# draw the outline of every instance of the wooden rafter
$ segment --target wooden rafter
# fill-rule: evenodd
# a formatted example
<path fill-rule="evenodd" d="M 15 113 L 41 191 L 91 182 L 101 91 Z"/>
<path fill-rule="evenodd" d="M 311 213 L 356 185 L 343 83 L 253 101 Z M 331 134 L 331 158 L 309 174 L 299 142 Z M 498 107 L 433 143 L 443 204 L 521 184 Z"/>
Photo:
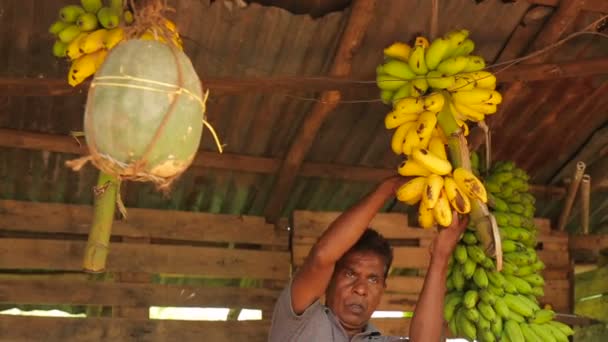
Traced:
<path fill-rule="evenodd" d="M 330 113 L 334 110 L 341 98 L 341 93 L 334 91 L 328 91 L 321 95 L 321 102 L 316 104 L 306 118 L 292 142 L 290 147 L 282 164 L 272 191 L 270 199 L 266 205 L 264 212 L 266 219 L 270 222 L 276 222 L 279 218 L 292 188 L 298 173 L 320 127 Z M 343 34 L 329 74 L 333 76 L 344 77 L 351 74 L 353 56 L 359 47 L 375 12 L 376 0 L 358 0 L 353 2 L 351 13 L 345 30 Z"/>
<path fill-rule="evenodd" d="M 597 12 L 604 13 L 608 13 L 608 2 L 604 0 L 587 0 L 581 3 L 581 9 L 587 11 Z M 545 6 L 556 7 L 561 6 L 564 1 L 562 0 L 526 0 L 530 3 L 536 5 L 541 5 Z"/>
<path fill-rule="evenodd" d="M 0 147 L 16 148 L 32 150 L 37 150 L 78 155 L 88 153 L 86 145 L 79 146 L 74 138 L 67 136 L 29 132 L 7 129 L 0 129 Z M 199 151 L 193 163 L 192 169 L 211 168 L 265 174 L 272 174 L 277 172 L 281 164 L 281 159 L 248 156 L 244 155 Z M 324 163 L 304 162 L 300 168 L 298 176 L 335 179 L 351 181 L 376 182 L 380 179 L 396 174 L 394 169 L 378 168 Z M 531 185 L 530 189 L 534 194 L 549 196 L 553 198 L 565 196 L 565 189 L 561 187 L 550 187 L 539 185 Z"/>
<path fill-rule="evenodd" d="M 548 20 L 536 37 L 536 38 L 530 45 L 529 52 L 535 52 L 559 40 L 570 26 L 573 24 L 581 9 L 583 0 L 562 0 L 557 9 Z M 524 86 L 524 80 L 522 80 L 511 83 L 503 93 L 503 102 L 500 106 L 499 112 L 492 116 L 489 122 L 492 127 L 501 127 L 507 118 L 505 113 L 508 113 L 510 108 L 520 91 Z M 534 57 L 524 62 L 525 64 L 538 63 L 542 63 L 546 61 L 550 55 L 546 53 Z M 472 140 L 480 140 L 473 137 Z M 525 67 L 523 63 L 520 67 Z M 482 134 L 478 132 L 475 134 Z"/>
<path fill-rule="evenodd" d="M 221 95 L 247 93 L 318 91 L 348 91 L 374 92 L 378 91 L 373 80 L 354 79 L 343 76 L 331 75 L 322 77 L 306 76 L 281 76 L 250 78 L 221 78 L 204 80 L 204 84 L 212 93 Z M 545 63 L 516 65 L 499 71 L 497 75 L 500 83 L 514 83 L 526 81 L 537 81 L 579 77 L 595 75 L 608 74 L 608 56 L 583 60 L 579 60 L 556 63 Z M 62 79 L 14 78 L 0 77 L 0 93 L 6 96 L 66 96 L 73 95 L 86 90 L 87 83 L 74 89 Z M 513 46 L 511 55 L 519 55 L 521 46 Z M 530 35 L 536 32 L 524 27 L 521 34 Z M 501 54 L 499 61 L 503 59 Z"/>

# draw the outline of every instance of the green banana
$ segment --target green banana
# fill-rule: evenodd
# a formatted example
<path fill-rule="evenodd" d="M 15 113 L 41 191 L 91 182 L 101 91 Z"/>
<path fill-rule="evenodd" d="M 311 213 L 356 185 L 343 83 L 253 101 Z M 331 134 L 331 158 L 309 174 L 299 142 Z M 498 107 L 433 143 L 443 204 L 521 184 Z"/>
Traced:
<path fill-rule="evenodd" d="M 545 324 L 541 326 L 551 332 L 557 342 L 568 342 L 569 340 L 567 336 L 561 330 L 554 326 L 550 324 Z"/>
<path fill-rule="evenodd" d="M 382 69 L 385 74 L 399 78 L 405 80 L 413 80 L 417 76 L 407 63 L 397 60 L 393 59 L 383 64 Z"/>
<path fill-rule="evenodd" d="M 391 90 L 381 90 L 380 93 L 380 99 L 381 99 L 383 104 L 387 104 L 387 105 L 392 103 L 392 100 L 395 94 L 395 92 Z"/>
<path fill-rule="evenodd" d="M 475 307 L 479 299 L 479 295 L 477 291 L 473 290 L 468 290 L 464 295 L 462 302 L 464 306 L 464 307 L 469 309 Z"/>
<path fill-rule="evenodd" d="M 102 6 L 103 8 L 103 1 L 101 0 L 81 0 L 81 4 L 85 11 L 91 13 L 95 14 Z"/>
<path fill-rule="evenodd" d="M 504 325 L 505 332 L 506 334 L 512 342 L 525 342 L 524 336 L 518 323 L 512 320 L 507 320 Z"/>
<path fill-rule="evenodd" d="M 470 231 L 466 231 L 463 235 L 462 240 L 465 244 L 470 245 L 475 245 L 478 241 L 474 233 Z"/>
<path fill-rule="evenodd" d="M 533 287 L 531 293 L 533 295 L 537 297 L 543 297 L 544 295 L 544 291 L 543 287 L 537 286 L 539 287 Z"/>
<path fill-rule="evenodd" d="M 498 287 L 490 285 L 489 285 L 487 289 L 493 294 L 498 297 L 500 297 L 504 296 L 506 292 L 505 291 L 503 287 Z"/>
<path fill-rule="evenodd" d="M 497 315 L 495 322 L 491 322 L 491 329 L 495 337 L 499 340 L 500 340 L 503 335 L 503 319 L 499 316 Z"/>
<path fill-rule="evenodd" d="M 470 39 L 466 39 L 451 53 L 449 57 L 464 56 L 468 55 L 473 51 L 475 47 L 475 43 Z"/>
<path fill-rule="evenodd" d="M 66 57 L 67 49 L 67 44 L 64 43 L 59 40 L 56 40 L 53 45 L 52 51 L 54 56 L 59 58 Z"/>
<path fill-rule="evenodd" d="M 520 328 L 526 342 L 544 342 L 529 326 L 528 324 L 524 323 L 520 323 Z"/>
<path fill-rule="evenodd" d="M 524 251 L 526 248 L 522 243 L 511 240 L 502 240 L 502 247 L 503 253 L 508 253 L 513 252 Z"/>
<path fill-rule="evenodd" d="M 60 9 L 59 14 L 60 19 L 66 23 L 74 23 L 80 15 L 81 15 L 86 12 L 85 11 L 81 6 L 77 5 L 67 5 Z"/>
<path fill-rule="evenodd" d="M 97 17 L 100 23 L 104 28 L 108 29 L 112 29 L 118 26 L 120 22 L 120 18 L 118 13 L 113 9 L 109 7 L 102 7 L 97 13 Z"/>
<path fill-rule="evenodd" d="M 496 313 L 494 309 L 489 305 L 482 301 L 481 301 L 477 303 L 477 308 L 480 314 L 486 319 L 491 322 L 494 322 L 496 319 Z"/>
<path fill-rule="evenodd" d="M 459 290 L 463 290 L 465 282 L 465 278 L 463 272 L 463 267 L 459 266 L 457 266 L 453 268 L 451 276 L 452 281 L 455 289 L 461 291 Z"/>
<path fill-rule="evenodd" d="M 77 25 L 72 24 L 68 26 L 57 34 L 58 37 L 60 41 L 66 44 L 70 43 L 73 40 L 78 36 L 81 32 Z"/>
<path fill-rule="evenodd" d="M 478 334 L 479 336 L 479 332 L 483 330 L 490 330 L 491 328 L 491 322 L 484 317 L 480 315 L 478 311 L 476 310 L 478 317 L 478 321 L 477 319 L 476 323 Z"/>
<path fill-rule="evenodd" d="M 468 257 L 477 263 L 481 263 L 486 257 L 485 253 L 483 251 L 479 246 L 475 245 L 468 245 L 470 246 L 466 246 L 467 252 Z"/>
<path fill-rule="evenodd" d="M 540 324 L 544 324 L 554 319 L 555 313 L 553 310 L 542 309 L 535 312 L 534 315 L 531 320 L 532 323 Z"/>
<path fill-rule="evenodd" d="M 446 296 L 444 308 L 444 317 L 446 321 L 450 321 L 452 318 L 456 310 L 463 300 L 463 297 L 461 292 L 452 292 L 452 293 L 447 296 Z"/>
<path fill-rule="evenodd" d="M 68 26 L 69 26 L 69 24 L 60 20 L 56 20 L 49 28 L 49 33 L 56 35 Z"/>
<path fill-rule="evenodd" d="M 468 62 L 465 67 L 462 71 L 465 72 L 473 72 L 483 70 L 486 66 L 485 60 L 480 56 L 467 56 Z"/>
<path fill-rule="evenodd" d="M 496 299 L 493 307 L 496 313 L 501 317 L 507 319 L 510 317 L 511 312 L 504 300 L 503 298 L 499 297 L 496 298 Z"/>
<path fill-rule="evenodd" d="M 466 259 L 468 260 L 463 265 L 463 275 L 465 279 L 471 279 L 476 271 L 477 265 L 471 258 Z"/>
<path fill-rule="evenodd" d="M 467 338 L 471 340 L 473 340 L 476 338 L 477 334 L 476 328 L 474 324 L 468 319 L 464 313 L 456 316 L 458 331 L 461 333 Z"/>
<path fill-rule="evenodd" d="M 526 321 L 524 317 L 524 316 L 521 315 L 517 313 L 512 310 L 510 310 L 509 315 L 509 320 L 512 320 L 518 323 L 522 323 Z"/>
<path fill-rule="evenodd" d="M 92 13 L 84 13 L 77 18 L 76 24 L 82 32 L 92 31 L 98 27 L 98 21 L 96 15 Z"/>
<path fill-rule="evenodd" d="M 530 294 L 532 290 L 532 288 L 529 283 L 522 279 L 515 276 L 507 275 L 505 275 L 505 277 L 506 281 L 514 285 L 517 290 L 518 293 L 525 294 Z"/>
<path fill-rule="evenodd" d="M 542 326 L 538 324 L 529 324 L 529 326 L 536 334 L 536 335 L 540 337 L 543 342 L 557 342 L 554 336 L 544 325 Z"/>
<path fill-rule="evenodd" d="M 426 79 L 430 87 L 437 89 L 447 89 L 452 86 L 455 82 L 454 76 L 447 75 L 435 70 L 433 70 L 426 75 Z"/>
<path fill-rule="evenodd" d="M 503 267 L 502 274 L 505 275 L 512 275 L 517 271 L 518 267 L 512 263 L 507 261 L 503 261 Z"/>
<path fill-rule="evenodd" d="M 472 322 L 478 322 L 480 318 L 480 314 L 478 310 L 475 308 L 466 308 L 468 309 L 464 310 L 464 314 L 467 318 L 469 320 Z"/>
<path fill-rule="evenodd" d="M 389 103 L 393 103 L 404 98 L 410 97 L 411 95 L 411 86 L 410 82 L 406 82 L 403 86 L 398 89 L 393 93 L 391 93 L 391 99 L 387 102 Z"/>
<path fill-rule="evenodd" d="M 468 61 L 467 57 L 461 56 L 453 57 L 447 59 L 443 61 L 437 66 L 437 70 L 442 73 L 448 75 L 454 75 L 459 73 L 463 71 L 467 65 Z"/>
<path fill-rule="evenodd" d="M 518 268 L 513 274 L 515 276 L 521 277 L 522 278 L 531 275 L 533 275 L 534 271 L 534 270 L 531 265 L 527 265 L 529 266 L 523 266 Z"/>
<path fill-rule="evenodd" d="M 415 46 L 412 51 L 408 60 L 409 65 L 414 72 L 418 75 L 425 75 L 428 73 L 428 69 L 426 65 L 425 58 L 425 51 L 426 49 L 422 46 Z"/>
<path fill-rule="evenodd" d="M 488 283 L 489 283 L 485 270 L 483 268 L 477 267 L 474 273 L 473 278 L 475 284 L 480 288 L 484 288 L 488 287 Z"/>
<path fill-rule="evenodd" d="M 556 321 L 552 320 L 548 322 L 548 324 L 553 326 L 558 329 L 561 330 L 564 335 L 569 336 L 574 335 L 574 330 L 568 325 L 558 321 Z"/>
<path fill-rule="evenodd" d="M 382 90 L 388 90 L 395 91 L 408 83 L 407 81 L 396 77 L 384 74 L 378 74 L 376 77 L 376 83 L 378 87 Z"/>
<path fill-rule="evenodd" d="M 429 70 L 435 70 L 444 57 L 447 52 L 449 51 L 450 47 L 450 42 L 443 38 L 438 38 L 432 41 L 432 42 L 426 50 L 425 55 L 425 59 L 426 65 Z"/>
<path fill-rule="evenodd" d="M 505 304 L 509 307 L 510 311 L 525 317 L 529 317 L 533 316 L 534 311 L 532 307 L 529 306 L 527 302 L 523 301 L 519 295 L 506 294 L 504 298 Z"/>
<path fill-rule="evenodd" d="M 495 336 L 491 330 L 485 329 L 479 329 L 478 327 L 477 331 L 477 335 L 479 339 L 479 341 L 484 342 L 493 342 L 497 341 L 497 340 Z"/>
<path fill-rule="evenodd" d="M 479 291 L 479 298 L 486 303 L 490 305 L 494 305 L 497 299 L 497 296 L 495 295 L 487 289 L 483 289 Z"/>
<path fill-rule="evenodd" d="M 505 282 L 504 276 L 501 273 L 494 271 L 486 273 L 490 282 L 491 283 L 496 287 L 501 288 L 504 286 Z"/>

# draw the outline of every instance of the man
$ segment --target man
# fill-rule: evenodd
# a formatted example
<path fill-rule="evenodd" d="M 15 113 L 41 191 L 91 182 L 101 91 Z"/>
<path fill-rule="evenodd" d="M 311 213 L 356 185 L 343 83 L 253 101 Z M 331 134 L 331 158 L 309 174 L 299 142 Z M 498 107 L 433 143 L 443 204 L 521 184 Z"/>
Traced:
<path fill-rule="evenodd" d="M 324 233 L 313 247 L 304 263 L 280 297 L 275 307 L 269 340 L 273 342 L 304 341 L 308 342 L 343 341 L 398 341 L 406 338 L 382 336 L 368 321 L 379 303 L 386 286 L 386 277 L 392 261 L 392 251 L 387 241 L 368 227 L 372 219 L 385 203 L 407 179 L 397 176 L 386 179 L 377 186 L 375 190 L 337 218 Z M 449 258 L 466 226 L 466 220 L 460 220 L 455 214 L 452 226 L 439 232 L 433 243 L 430 266 L 411 322 L 409 340 L 415 342 L 440 341 L 443 324 L 443 302 L 446 289 L 446 278 Z M 326 305 L 322 305 L 318 300 L 326 294 Z"/>

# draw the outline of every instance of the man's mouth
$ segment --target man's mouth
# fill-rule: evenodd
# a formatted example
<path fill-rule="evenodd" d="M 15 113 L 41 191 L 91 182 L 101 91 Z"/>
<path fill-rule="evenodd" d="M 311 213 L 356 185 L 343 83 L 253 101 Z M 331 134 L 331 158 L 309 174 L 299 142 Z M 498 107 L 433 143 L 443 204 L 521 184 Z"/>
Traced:
<path fill-rule="evenodd" d="M 349 304 L 347 307 L 352 313 L 359 314 L 363 313 L 365 310 L 363 306 L 359 304 Z"/>

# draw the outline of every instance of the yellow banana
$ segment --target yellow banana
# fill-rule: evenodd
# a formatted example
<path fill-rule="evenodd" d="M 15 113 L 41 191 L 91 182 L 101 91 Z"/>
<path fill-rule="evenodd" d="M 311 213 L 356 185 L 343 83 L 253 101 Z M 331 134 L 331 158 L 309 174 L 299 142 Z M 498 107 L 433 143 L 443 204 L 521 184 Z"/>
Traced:
<path fill-rule="evenodd" d="M 115 46 L 120 42 L 124 40 L 124 31 L 122 27 L 118 27 L 108 31 L 108 32 L 104 39 L 103 43 L 105 48 L 109 50 L 113 48 Z"/>
<path fill-rule="evenodd" d="M 474 88 L 472 89 L 463 91 L 459 90 L 452 93 L 452 97 L 455 102 L 459 102 L 463 104 L 476 104 L 490 101 L 493 97 L 493 93 L 494 91 L 486 89 L 478 88 Z"/>
<path fill-rule="evenodd" d="M 422 193 L 422 200 L 428 208 L 434 208 L 439 198 L 439 196 L 444 184 L 443 177 L 436 174 L 430 174 L 427 179 L 424 189 Z"/>
<path fill-rule="evenodd" d="M 467 64 L 463 70 L 465 72 L 473 72 L 483 70 L 486 66 L 485 60 L 482 57 L 478 56 L 467 56 L 465 57 L 469 60 Z"/>
<path fill-rule="evenodd" d="M 412 159 L 407 159 L 402 162 L 398 168 L 398 173 L 403 176 L 426 176 L 430 175 L 430 171 L 422 166 Z"/>
<path fill-rule="evenodd" d="M 452 223 L 452 213 L 449 202 L 446 195 L 445 190 L 442 189 L 436 204 L 433 209 L 433 215 L 437 223 L 442 226 L 447 227 Z"/>
<path fill-rule="evenodd" d="M 469 35 L 469 31 L 465 29 L 461 29 L 463 30 L 456 30 L 448 32 L 444 37 L 450 44 L 450 50 L 446 55 L 446 57 L 452 56 L 458 50 L 456 50 L 459 46 L 465 42 Z"/>
<path fill-rule="evenodd" d="M 81 33 L 80 35 L 76 37 L 73 41 L 68 44 L 67 47 L 66 55 L 72 60 L 74 60 L 78 58 L 83 55 L 83 52 L 79 48 L 82 41 L 86 38 L 89 33 Z"/>
<path fill-rule="evenodd" d="M 417 76 L 407 63 L 399 60 L 390 60 L 383 64 L 382 69 L 384 73 L 388 75 L 397 77 L 401 79 L 408 80 L 412 80 Z"/>
<path fill-rule="evenodd" d="M 496 77 L 491 73 L 487 71 L 475 71 L 477 72 L 468 73 L 467 75 L 471 76 L 476 82 L 476 86 L 480 88 L 485 89 L 494 90 L 496 87 Z"/>
<path fill-rule="evenodd" d="M 83 53 L 88 54 L 92 53 L 104 48 L 104 40 L 108 33 L 108 29 L 99 29 L 92 32 L 85 38 L 81 42 L 79 46 L 80 49 Z"/>
<path fill-rule="evenodd" d="M 411 53 L 411 54 L 408 60 L 408 63 L 412 70 L 418 75 L 423 75 L 427 74 L 428 70 L 425 60 L 425 47 L 421 46 L 415 46 Z"/>
<path fill-rule="evenodd" d="M 429 144 L 428 148 L 430 152 L 439 157 L 442 159 L 447 160 L 447 155 L 445 147 L 445 145 L 439 136 L 432 136 L 429 142 Z"/>
<path fill-rule="evenodd" d="M 468 61 L 467 57 L 463 56 L 458 56 L 456 57 L 452 57 L 443 61 L 438 65 L 437 70 L 447 75 L 454 75 L 464 70 L 467 65 L 469 61 Z"/>
<path fill-rule="evenodd" d="M 424 110 L 432 112 L 437 113 L 443 108 L 445 101 L 444 95 L 438 92 L 434 92 L 424 98 Z"/>
<path fill-rule="evenodd" d="M 395 42 L 388 47 L 383 50 L 385 57 L 394 58 L 406 62 L 407 62 L 411 51 L 411 47 L 407 44 L 402 42 Z"/>
<path fill-rule="evenodd" d="M 502 95 L 497 91 L 493 90 L 490 97 L 487 101 L 484 101 L 485 103 L 497 105 L 501 103 L 502 101 Z"/>
<path fill-rule="evenodd" d="M 490 114 L 496 113 L 497 109 L 497 105 L 493 104 L 485 103 L 482 103 L 478 104 L 473 104 L 466 106 L 476 111 L 487 115 Z"/>
<path fill-rule="evenodd" d="M 427 207 L 424 203 L 420 202 L 418 213 L 418 221 L 421 227 L 425 229 L 429 229 L 435 226 L 435 220 L 433 214 L 433 209 Z"/>
<path fill-rule="evenodd" d="M 411 121 L 403 124 L 396 129 L 392 137 L 391 142 L 391 148 L 395 154 L 400 155 L 403 151 L 403 147 L 406 135 L 409 130 L 417 121 Z"/>
<path fill-rule="evenodd" d="M 432 134 L 433 137 L 439 137 L 443 143 L 443 144 L 447 144 L 448 142 L 447 136 L 444 133 L 439 127 L 436 127 Z"/>
<path fill-rule="evenodd" d="M 444 179 L 444 187 L 448 200 L 453 208 L 459 213 L 464 214 L 469 213 L 471 209 L 470 201 L 468 197 L 464 191 L 460 189 L 455 181 L 452 177 L 446 176 Z"/>
<path fill-rule="evenodd" d="M 427 38 L 423 36 L 417 36 L 415 40 L 415 46 L 420 46 L 426 48 L 430 47 L 429 46 L 429 42 Z"/>
<path fill-rule="evenodd" d="M 460 91 L 471 90 L 475 88 L 476 86 L 476 82 L 474 78 L 468 75 L 464 74 L 460 74 L 460 75 L 455 76 L 455 81 L 451 86 L 446 89 L 451 92 Z"/>
<path fill-rule="evenodd" d="M 428 149 L 429 143 L 432 136 L 432 134 L 430 134 L 420 139 L 420 141 L 418 145 L 419 148 Z"/>
<path fill-rule="evenodd" d="M 410 84 L 411 84 L 410 91 L 411 96 L 415 97 L 419 97 L 425 94 L 428 89 L 429 86 L 426 79 L 422 78 L 418 78 L 411 81 Z"/>
<path fill-rule="evenodd" d="M 417 113 L 404 113 L 406 114 L 399 113 L 395 112 L 397 111 L 393 111 L 388 113 L 385 117 L 385 125 L 386 129 L 392 129 L 398 127 L 407 122 L 414 121 L 418 120 L 419 114 Z"/>
<path fill-rule="evenodd" d="M 444 57 L 445 53 L 450 49 L 450 42 L 443 38 L 437 38 L 430 44 L 426 51 L 425 56 L 425 60 L 428 70 L 435 70 Z"/>
<path fill-rule="evenodd" d="M 432 132 L 435 128 L 437 123 L 437 117 L 435 113 L 428 111 L 423 111 L 420 115 L 417 121 L 416 128 L 416 132 L 420 140 L 422 141 L 428 138 L 430 139 Z"/>
<path fill-rule="evenodd" d="M 409 204 L 416 203 L 421 200 L 423 190 L 425 185 L 427 181 L 426 177 L 417 177 L 409 181 L 399 187 L 396 193 L 397 199 L 403 202 L 407 202 Z"/>
<path fill-rule="evenodd" d="M 452 171 L 452 166 L 450 162 L 437 156 L 433 154 L 429 151 L 425 149 L 415 148 L 412 152 L 412 158 L 424 167 L 433 173 L 440 175 L 446 175 Z"/>
<path fill-rule="evenodd" d="M 78 85 L 88 77 L 94 74 L 104 61 L 107 54 L 107 50 L 99 50 L 91 54 L 86 54 L 80 57 L 73 62 L 70 69 L 68 73 L 68 83 L 73 86 Z"/>
<path fill-rule="evenodd" d="M 447 89 L 454 84 L 455 80 L 454 76 L 444 74 L 436 70 L 427 72 L 427 82 L 430 87 L 437 89 Z"/>
<path fill-rule="evenodd" d="M 400 100 L 396 103 L 394 107 L 394 112 L 402 114 L 421 113 L 424 109 L 424 99 L 417 97 L 409 97 Z"/>
<path fill-rule="evenodd" d="M 465 192 L 468 197 L 478 199 L 485 203 L 487 200 L 487 195 L 486 190 L 484 186 L 478 178 L 470 171 L 460 167 L 455 169 L 453 173 L 453 177 L 455 181 L 459 188 Z"/>
<path fill-rule="evenodd" d="M 476 122 L 478 122 L 484 119 L 485 115 L 483 113 L 476 111 L 464 104 L 458 102 L 454 102 L 454 107 L 457 112 L 462 116 L 460 117 L 464 117 L 469 120 Z"/>
<path fill-rule="evenodd" d="M 407 133 L 403 144 L 402 151 L 405 155 L 411 155 L 413 149 L 419 146 L 420 144 L 420 139 L 416 131 L 416 125 L 412 125 L 409 129 Z"/>

